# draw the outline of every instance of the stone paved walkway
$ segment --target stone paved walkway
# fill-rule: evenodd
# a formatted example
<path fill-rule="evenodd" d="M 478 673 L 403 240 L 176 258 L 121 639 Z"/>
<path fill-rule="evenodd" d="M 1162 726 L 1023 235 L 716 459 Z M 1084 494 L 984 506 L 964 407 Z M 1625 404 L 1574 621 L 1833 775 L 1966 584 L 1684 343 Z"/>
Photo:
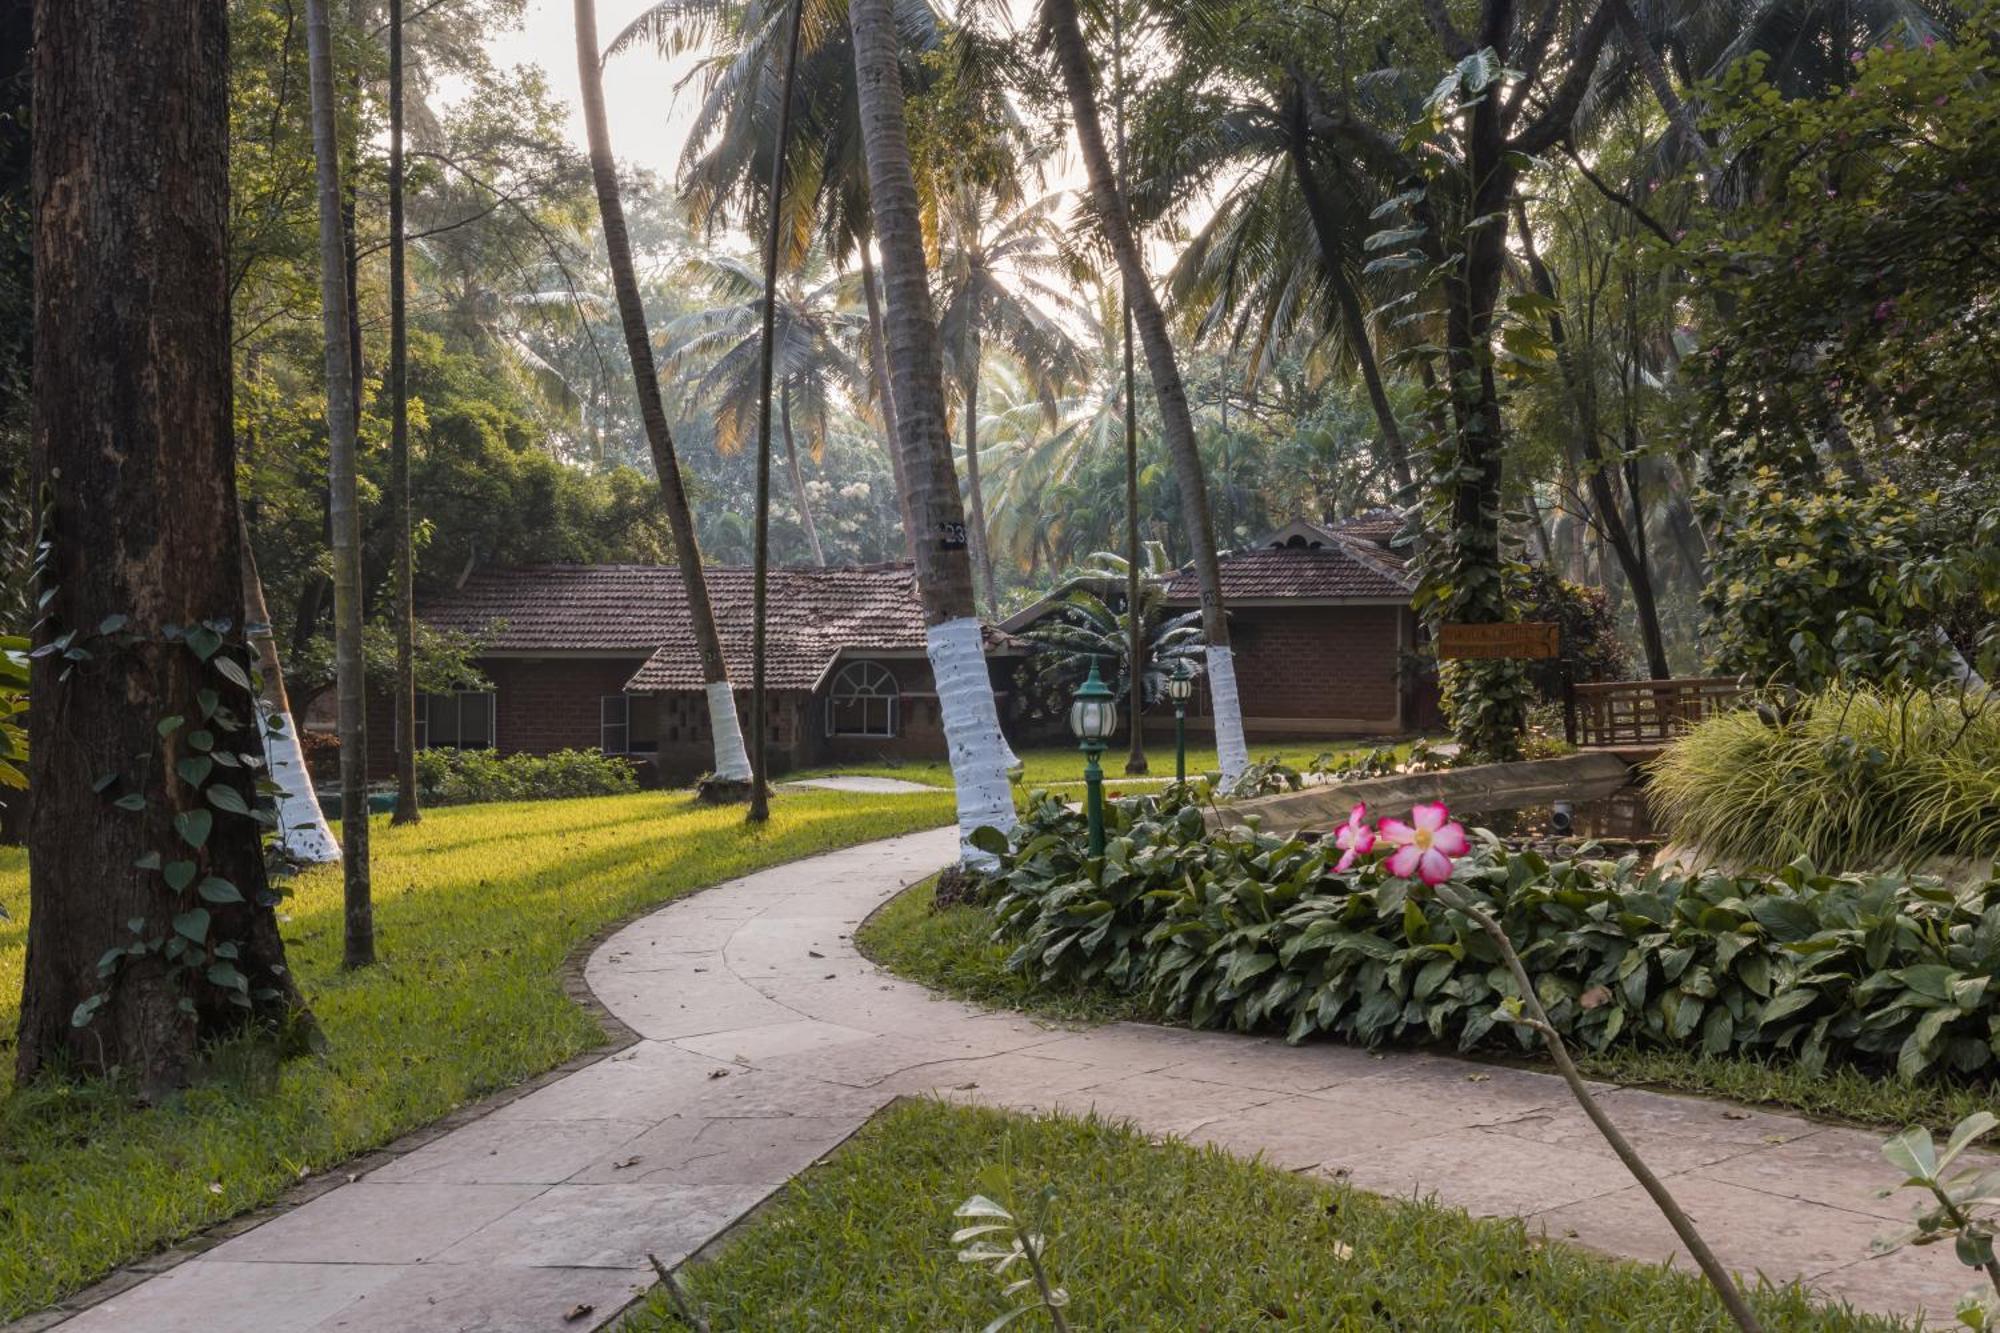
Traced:
<path fill-rule="evenodd" d="M 937 793 L 939 787 L 897 778 L 860 774 L 834 774 L 823 777 L 794 780 L 777 784 L 783 788 L 825 790 L 872 794 L 904 794 Z"/>
<path fill-rule="evenodd" d="M 870 909 L 954 854 L 955 832 L 944 830 L 872 844 L 763 872 L 677 902 L 615 934 L 589 962 L 589 984 L 644 1039 L 64 1323 L 67 1333 L 252 1333 L 582 1329 L 600 1326 L 649 1281 L 647 1253 L 674 1264 L 832 1148 L 894 1096 L 925 1093 L 1030 1111 L 1061 1109 L 1130 1117 L 1152 1133 L 1180 1135 L 1389 1194 L 1429 1193 L 1479 1214 L 1521 1214 L 1535 1227 L 1604 1251 L 1656 1260 L 1676 1253 L 1668 1228 L 1590 1130 L 1555 1077 L 1412 1053 L 1382 1053 L 1130 1024 L 1074 1032 L 949 1001 L 880 973 L 854 952 L 850 934 Z M 1699 1100 L 1609 1089 L 1604 1100 L 1696 1217 L 1726 1263 L 1781 1279 L 1804 1275 L 1821 1291 L 1880 1311 L 1948 1313 L 1970 1280 L 1944 1247 L 1868 1261 L 1868 1241 L 1907 1215 L 1904 1203 L 1874 1196 L 1894 1178 L 1876 1154 L 1877 1136 Z"/>

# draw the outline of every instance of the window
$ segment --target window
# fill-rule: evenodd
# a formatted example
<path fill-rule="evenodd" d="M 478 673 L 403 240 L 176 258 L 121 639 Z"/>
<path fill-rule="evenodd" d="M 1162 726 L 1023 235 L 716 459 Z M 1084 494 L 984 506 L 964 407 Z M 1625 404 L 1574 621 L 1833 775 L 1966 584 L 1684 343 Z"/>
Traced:
<path fill-rule="evenodd" d="M 495 695 L 490 691 L 421 695 L 416 710 L 417 748 L 492 749 L 495 745 Z"/>
<path fill-rule="evenodd" d="M 609 755 L 630 753 L 630 715 L 629 698 L 622 694 L 601 696 L 600 705 L 600 751 Z"/>
<path fill-rule="evenodd" d="M 844 666 L 833 680 L 828 701 L 827 732 L 828 736 L 857 736 L 892 737 L 897 734 L 899 694 L 894 676 L 880 664 L 868 661 L 855 661 Z"/>

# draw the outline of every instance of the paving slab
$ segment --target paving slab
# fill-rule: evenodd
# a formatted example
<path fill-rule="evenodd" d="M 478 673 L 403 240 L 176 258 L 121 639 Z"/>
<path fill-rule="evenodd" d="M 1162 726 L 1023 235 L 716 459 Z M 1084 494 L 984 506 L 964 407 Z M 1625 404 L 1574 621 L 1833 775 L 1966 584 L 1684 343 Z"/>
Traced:
<path fill-rule="evenodd" d="M 868 911 L 956 855 L 956 830 L 942 829 L 813 857 L 688 896 L 613 934 L 587 961 L 585 980 L 641 1040 L 118 1295 L 63 1325 L 76 1333 L 334 1333 L 516 1333 L 603 1328 L 650 1278 L 647 1253 L 676 1263 L 838 1145 L 894 1097 L 916 1094 L 1031 1112 L 1090 1112 L 1395 1195 L 1429 1196 L 1472 1212 L 1522 1216 L 1531 1229 L 1619 1256 L 1683 1261 L 1671 1233 L 1552 1075 L 1420 1052 L 1363 1050 L 1127 1022 L 1080 1030 L 946 1000 L 877 970 L 854 950 L 852 932 Z M 1710 1101 L 1600 1085 L 1605 1107 L 1670 1183 L 1728 1264 L 1884 1312 L 1948 1314 L 1970 1282 L 1944 1247 L 1869 1260 L 1868 1242 L 1908 1214 L 1906 1202 L 1875 1197 L 1893 1179 L 1872 1135 Z"/>

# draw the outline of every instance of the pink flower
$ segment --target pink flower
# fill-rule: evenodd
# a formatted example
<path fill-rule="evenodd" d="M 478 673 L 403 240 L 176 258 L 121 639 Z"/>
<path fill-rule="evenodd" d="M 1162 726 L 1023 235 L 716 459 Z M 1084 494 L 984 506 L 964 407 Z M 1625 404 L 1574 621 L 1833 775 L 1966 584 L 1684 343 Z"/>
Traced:
<path fill-rule="evenodd" d="M 1365 855 L 1373 849 L 1375 841 L 1375 832 L 1366 821 L 1366 804 L 1357 803 L 1352 809 L 1348 821 L 1338 829 L 1335 836 L 1336 845 L 1344 849 L 1344 854 L 1336 865 L 1336 873 L 1348 870 L 1360 856 Z"/>
<path fill-rule="evenodd" d="M 1464 855 L 1470 848 L 1462 825 L 1449 819 L 1449 810 L 1441 801 L 1414 806 L 1410 825 L 1393 819 L 1382 819 L 1378 830 L 1381 836 L 1398 847 L 1385 864 L 1390 873 L 1405 878 L 1419 878 L 1425 885 L 1434 886 L 1448 879 L 1453 869 L 1452 858 Z"/>

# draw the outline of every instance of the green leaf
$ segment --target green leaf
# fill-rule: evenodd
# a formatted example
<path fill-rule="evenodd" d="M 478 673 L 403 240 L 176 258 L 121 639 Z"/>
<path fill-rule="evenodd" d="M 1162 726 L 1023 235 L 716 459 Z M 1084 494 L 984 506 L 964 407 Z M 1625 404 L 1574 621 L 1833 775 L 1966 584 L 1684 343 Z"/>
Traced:
<path fill-rule="evenodd" d="M 213 816 L 208 810 L 194 809 L 181 812 L 175 816 L 174 823 L 179 836 L 188 846 L 198 849 L 206 845 L 213 828 Z"/>
<path fill-rule="evenodd" d="M 196 890 L 200 898 L 211 903 L 222 904 L 238 903 L 245 900 L 240 891 L 231 881 L 215 876 L 208 876 L 201 881 Z"/>
<path fill-rule="evenodd" d="M 176 765 L 176 771 L 189 785 L 200 787 L 214 767 L 214 760 L 207 756 L 195 756 L 179 760 Z"/>
<path fill-rule="evenodd" d="M 1819 921 L 1811 907 L 1800 899 L 1773 893 L 1759 898 L 1750 905 L 1750 914 L 1765 930 L 1768 936 L 1778 943 L 1795 943 L 1809 938 L 1819 931 Z"/>
<path fill-rule="evenodd" d="M 115 807 L 123 810 L 136 812 L 144 809 L 146 804 L 144 797 L 138 793 L 128 793 L 116 799 L 113 803 Z"/>
<path fill-rule="evenodd" d="M 148 851 L 135 860 L 133 864 L 135 868 L 143 870 L 159 870 L 162 866 L 161 854 L 157 851 Z"/>
<path fill-rule="evenodd" d="M 169 736 L 185 723 L 185 718 L 181 715 L 175 714 L 162 718 L 156 725 L 156 731 L 163 738 Z"/>
<path fill-rule="evenodd" d="M 1972 1143 L 2000 1125 L 2000 1118 L 1988 1111 L 1979 1111 L 1963 1119 L 1955 1128 L 1938 1160 L 1937 1169 L 1942 1173 Z"/>
<path fill-rule="evenodd" d="M 1930 1181 L 1936 1179 L 1937 1163 L 1934 1142 L 1928 1129 L 1916 1125 L 1884 1142 L 1881 1150 L 1883 1157 L 1911 1180 Z"/>
<path fill-rule="evenodd" d="M 251 812 L 241 793 L 233 787 L 218 783 L 205 789 L 204 795 L 209 802 L 217 808 L 226 812 L 242 815 L 247 815 Z"/>
<path fill-rule="evenodd" d="M 205 909 L 198 906 L 185 912 L 179 913 L 173 918 L 172 927 L 175 933 L 197 943 L 204 943 L 207 938 L 210 921 L 210 913 Z"/>
<path fill-rule="evenodd" d="M 224 656 L 214 658 L 213 664 L 218 673 L 247 692 L 252 690 L 251 682 L 243 667 L 232 658 Z"/>
<path fill-rule="evenodd" d="M 205 975 L 211 983 L 247 994 L 248 986 L 247 980 L 233 964 L 225 961 L 218 961 L 208 967 Z"/>
<path fill-rule="evenodd" d="M 165 881 L 171 890 L 178 893 L 185 889 L 194 879 L 197 865 L 191 860 L 175 860 L 166 863 L 162 871 Z"/>

